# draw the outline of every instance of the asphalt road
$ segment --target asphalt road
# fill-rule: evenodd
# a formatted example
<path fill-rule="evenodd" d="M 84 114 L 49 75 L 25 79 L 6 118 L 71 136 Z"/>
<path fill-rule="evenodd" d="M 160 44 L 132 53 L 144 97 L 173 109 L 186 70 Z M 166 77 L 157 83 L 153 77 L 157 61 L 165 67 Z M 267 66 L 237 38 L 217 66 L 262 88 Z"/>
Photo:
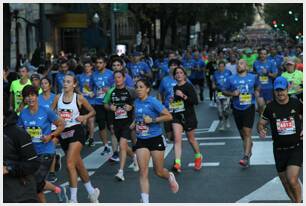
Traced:
<path fill-rule="evenodd" d="M 155 203 L 212 203 L 259 202 L 269 203 L 278 202 L 285 203 L 290 202 L 282 187 L 277 176 L 272 153 L 272 141 L 270 137 L 263 140 L 259 139 L 255 129 L 253 129 L 253 137 L 254 141 L 253 154 L 251 161 L 251 167 L 247 169 L 241 168 L 238 163 L 243 154 L 242 143 L 232 117 L 231 118 L 231 128 L 221 132 L 218 129 L 217 109 L 213 107 L 208 107 L 209 102 L 207 99 L 196 107 L 198 121 L 198 128 L 196 135 L 204 158 L 203 161 L 204 165 L 201 171 L 195 171 L 191 165 L 193 163 L 194 155 L 190 145 L 187 141 L 183 141 L 182 173 L 176 176 L 180 189 L 177 194 L 172 194 L 169 188 L 168 182 L 155 176 L 152 166 L 149 171 L 150 179 L 150 202 Z M 99 200 L 105 203 L 139 203 L 140 197 L 140 191 L 138 177 L 138 173 L 133 171 L 129 166 L 133 160 L 128 159 L 125 171 L 125 176 L 126 180 L 123 182 L 118 182 L 114 177 L 119 167 L 119 163 L 112 163 L 107 161 L 107 157 L 99 155 L 103 147 L 98 136 L 94 136 L 97 143 L 95 147 L 84 147 L 82 154 L 85 163 L 89 168 L 91 181 L 95 187 L 100 188 L 101 192 Z M 62 170 L 57 173 L 59 180 L 55 183 L 65 185 L 69 194 L 68 178 L 65 166 L 65 161 L 63 157 L 62 161 L 63 165 Z M 173 146 L 172 142 L 168 142 L 166 153 L 165 164 L 165 168 L 171 168 L 174 157 Z M 78 198 L 79 202 L 88 202 L 87 193 L 82 183 L 79 181 Z M 47 197 L 48 202 L 57 202 L 55 195 L 48 192 Z"/>

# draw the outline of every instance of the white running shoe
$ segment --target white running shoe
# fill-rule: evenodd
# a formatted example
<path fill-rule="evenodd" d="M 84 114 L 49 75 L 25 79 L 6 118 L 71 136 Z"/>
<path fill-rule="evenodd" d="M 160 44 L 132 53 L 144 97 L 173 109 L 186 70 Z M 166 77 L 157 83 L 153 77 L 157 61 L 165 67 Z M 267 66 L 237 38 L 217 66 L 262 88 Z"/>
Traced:
<path fill-rule="evenodd" d="M 73 200 L 69 200 L 69 203 L 78 203 L 78 202 Z"/>
<path fill-rule="evenodd" d="M 179 186 L 177 182 L 173 173 L 171 172 L 169 172 L 170 177 L 169 177 L 168 181 L 169 180 L 170 187 L 172 192 L 175 193 L 177 193 L 179 190 Z"/>
<path fill-rule="evenodd" d="M 220 131 L 224 131 L 225 127 L 224 129 L 224 121 L 220 121 L 220 125 L 219 129 Z"/>
<path fill-rule="evenodd" d="M 140 171 L 139 170 L 139 165 L 138 164 L 136 155 L 134 155 L 133 160 L 133 170 L 136 172 Z"/>
<path fill-rule="evenodd" d="M 123 173 L 123 171 L 118 171 L 118 172 L 115 176 L 116 179 L 120 181 L 124 181 L 125 179 Z"/>
<path fill-rule="evenodd" d="M 214 106 L 214 102 L 212 101 L 210 101 L 209 106 L 209 107 L 213 107 Z"/>
<path fill-rule="evenodd" d="M 95 188 L 95 191 L 91 194 L 88 195 L 88 199 L 89 199 L 91 203 L 99 203 L 99 200 L 98 199 L 100 194 L 100 190 L 97 188 Z"/>

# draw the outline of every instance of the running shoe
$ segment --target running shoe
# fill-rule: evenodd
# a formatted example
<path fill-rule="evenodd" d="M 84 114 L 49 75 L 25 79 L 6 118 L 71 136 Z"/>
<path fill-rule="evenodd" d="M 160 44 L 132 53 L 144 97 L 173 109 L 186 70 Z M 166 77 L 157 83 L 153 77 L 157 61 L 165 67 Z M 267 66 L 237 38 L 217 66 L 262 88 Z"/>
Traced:
<path fill-rule="evenodd" d="M 119 156 L 117 151 L 115 151 L 112 156 L 112 158 L 111 156 L 109 160 L 113 162 L 119 162 L 120 161 Z"/>
<path fill-rule="evenodd" d="M 169 179 L 169 184 L 172 192 L 175 193 L 177 193 L 179 189 L 179 186 L 177 182 L 173 173 L 171 172 L 169 172 L 170 177 L 169 177 L 168 181 Z"/>
<path fill-rule="evenodd" d="M 61 192 L 57 194 L 58 201 L 61 203 L 67 203 L 68 201 L 68 197 L 66 192 L 66 188 L 62 186 L 59 186 L 61 190 Z"/>
<path fill-rule="evenodd" d="M 57 171 L 61 170 L 61 155 L 57 154 L 55 156 L 55 169 L 56 173 Z"/>
<path fill-rule="evenodd" d="M 194 169 L 198 171 L 201 169 L 202 165 L 202 161 L 203 157 L 201 156 L 202 157 L 195 158 L 194 162 L 195 166 L 194 164 Z"/>
<path fill-rule="evenodd" d="M 247 168 L 250 166 L 250 160 L 249 156 L 245 155 L 244 156 L 239 162 L 239 163 L 242 167 Z"/>
<path fill-rule="evenodd" d="M 73 200 L 69 200 L 69 203 L 78 203 L 78 202 Z"/>
<path fill-rule="evenodd" d="M 95 191 L 91 194 L 88 195 L 88 199 L 89 199 L 91 203 L 99 203 L 99 200 L 98 199 L 100 194 L 100 190 L 97 188 L 95 188 Z"/>
<path fill-rule="evenodd" d="M 101 154 L 101 155 L 105 155 L 110 153 L 111 151 L 109 147 L 106 146 L 105 145 L 104 150 Z"/>
<path fill-rule="evenodd" d="M 95 146 L 95 143 L 93 138 L 88 138 L 88 146 L 91 147 Z"/>
<path fill-rule="evenodd" d="M 182 169 L 181 171 L 181 165 L 177 163 L 176 162 L 173 166 L 172 170 L 175 172 L 180 173 L 181 173 Z"/>
<path fill-rule="evenodd" d="M 54 172 L 49 172 L 49 173 L 47 177 L 47 181 L 52 182 L 50 183 L 54 183 L 58 180 Z"/>
<path fill-rule="evenodd" d="M 219 131 L 220 129 L 220 131 L 224 131 L 225 129 L 224 125 L 224 121 L 222 120 L 220 123 Z"/>
<path fill-rule="evenodd" d="M 125 179 L 123 173 L 123 171 L 118 171 L 118 172 L 115 176 L 115 178 L 119 181 L 124 181 Z"/>
<path fill-rule="evenodd" d="M 213 107 L 214 106 L 214 102 L 212 101 L 210 101 L 209 106 L 209 107 Z"/>
<path fill-rule="evenodd" d="M 139 165 L 138 164 L 136 155 L 134 155 L 133 160 L 133 168 L 134 172 L 138 172 L 139 170 Z"/>

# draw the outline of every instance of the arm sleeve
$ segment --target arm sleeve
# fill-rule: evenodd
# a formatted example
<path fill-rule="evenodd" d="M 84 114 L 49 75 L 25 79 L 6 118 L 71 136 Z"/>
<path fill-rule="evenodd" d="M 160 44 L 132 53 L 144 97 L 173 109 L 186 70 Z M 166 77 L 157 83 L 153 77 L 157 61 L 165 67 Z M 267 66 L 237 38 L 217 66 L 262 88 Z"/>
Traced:
<path fill-rule="evenodd" d="M 17 177 L 21 177 L 29 175 L 34 173 L 39 167 L 40 163 L 37 157 L 37 155 L 31 140 L 31 137 L 23 130 L 17 127 L 16 127 L 12 133 L 12 137 L 15 144 L 15 146 L 18 152 L 20 157 L 20 161 L 12 161 L 8 160 L 6 164 L 12 167 L 12 170 L 10 171 L 10 175 Z"/>
<path fill-rule="evenodd" d="M 116 87 L 112 87 L 112 88 L 108 90 L 105 96 L 103 101 L 105 105 L 106 104 L 109 104 L 111 99 L 111 97 L 110 99 L 111 94 L 115 88 Z"/>

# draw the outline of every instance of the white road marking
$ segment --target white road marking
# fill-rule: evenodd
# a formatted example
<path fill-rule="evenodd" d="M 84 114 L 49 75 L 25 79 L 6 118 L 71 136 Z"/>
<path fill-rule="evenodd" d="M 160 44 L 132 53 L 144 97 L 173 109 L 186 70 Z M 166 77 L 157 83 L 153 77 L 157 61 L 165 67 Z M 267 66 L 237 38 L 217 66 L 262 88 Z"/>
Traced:
<path fill-rule="evenodd" d="M 202 162 L 202 166 L 207 167 L 213 167 L 221 165 L 220 164 L 220 162 Z M 190 163 L 189 162 L 188 167 L 193 167 L 196 165 L 194 163 Z"/>
<path fill-rule="evenodd" d="M 164 158 L 165 160 L 168 154 L 169 154 L 172 149 L 174 145 L 172 144 L 167 143 L 166 149 L 164 154 Z M 153 166 L 152 158 L 150 158 L 149 165 L 150 168 L 154 167 Z M 133 164 L 134 163 L 130 164 L 128 168 L 133 168 Z"/>
<path fill-rule="evenodd" d="M 273 142 L 271 141 L 266 141 L 262 142 L 253 142 L 252 154 L 251 161 L 250 160 L 251 165 L 274 165 L 275 163 L 274 157 L 273 154 Z"/>
<path fill-rule="evenodd" d="M 198 145 L 203 146 L 218 146 L 225 145 L 225 142 L 210 142 L 208 143 L 201 143 Z"/>
<path fill-rule="evenodd" d="M 273 200 L 277 201 L 281 200 L 285 201 L 290 200 L 286 193 L 280 180 L 279 177 L 276 177 L 274 178 L 265 184 L 248 195 L 237 201 L 237 203 L 248 203 L 252 201 L 258 200 L 263 201 L 273 201 Z M 300 183 L 302 187 L 302 183 L 300 181 Z"/>
<path fill-rule="evenodd" d="M 104 145 L 93 152 L 85 158 L 83 160 L 85 167 L 85 168 L 90 169 L 97 169 L 101 167 L 104 163 L 108 161 L 108 160 L 112 155 L 112 150 L 110 147 L 111 152 L 109 154 L 105 155 L 101 155 L 104 149 Z"/>
<path fill-rule="evenodd" d="M 196 140 L 226 140 L 237 139 L 241 139 L 241 137 L 239 136 L 230 136 L 226 137 L 222 136 L 224 137 L 196 137 Z M 252 136 L 252 139 L 258 139 L 261 137 L 257 136 Z M 273 138 L 270 136 L 268 136 L 264 139 L 269 139 Z M 183 141 L 188 141 L 188 139 L 186 138 L 182 138 Z"/>
<path fill-rule="evenodd" d="M 217 128 L 220 121 L 218 120 L 214 120 L 211 125 L 208 131 L 209 132 L 215 132 L 216 128 Z"/>

